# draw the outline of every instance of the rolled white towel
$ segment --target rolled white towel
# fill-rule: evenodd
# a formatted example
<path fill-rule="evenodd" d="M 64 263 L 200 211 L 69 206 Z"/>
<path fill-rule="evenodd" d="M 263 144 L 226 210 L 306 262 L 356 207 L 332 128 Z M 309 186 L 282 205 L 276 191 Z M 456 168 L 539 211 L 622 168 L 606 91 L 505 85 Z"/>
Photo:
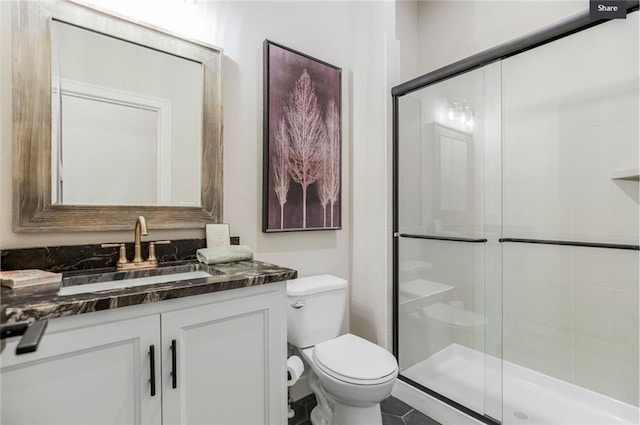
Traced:
<path fill-rule="evenodd" d="M 211 248 L 201 248 L 196 251 L 196 257 L 201 263 L 208 264 L 214 264 L 253 260 L 253 251 L 249 246 L 241 245 L 230 245 L 228 246 L 223 246 Z"/>

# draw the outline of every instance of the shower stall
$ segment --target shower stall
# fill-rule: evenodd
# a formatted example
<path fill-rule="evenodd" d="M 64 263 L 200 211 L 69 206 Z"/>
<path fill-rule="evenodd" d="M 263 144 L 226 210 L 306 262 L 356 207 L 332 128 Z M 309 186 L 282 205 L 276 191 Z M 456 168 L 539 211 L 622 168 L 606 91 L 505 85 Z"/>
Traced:
<path fill-rule="evenodd" d="M 628 2 L 627 18 L 596 22 L 585 13 L 399 85 L 392 90 L 394 111 L 393 258 L 394 294 L 394 351 L 400 366 L 399 380 L 429 398 L 487 424 L 638 424 L 639 386 L 639 123 L 639 35 L 638 2 Z M 428 412 L 437 420 L 438 412 Z"/>

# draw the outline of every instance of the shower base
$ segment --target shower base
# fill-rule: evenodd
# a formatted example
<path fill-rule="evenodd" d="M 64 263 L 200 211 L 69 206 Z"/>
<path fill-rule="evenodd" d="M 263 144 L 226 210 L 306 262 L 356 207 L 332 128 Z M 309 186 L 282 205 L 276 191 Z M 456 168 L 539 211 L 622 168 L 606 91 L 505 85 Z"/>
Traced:
<path fill-rule="evenodd" d="M 484 354 L 478 351 L 456 344 L 452 344 L 432 356 L 401 372 L 402 375 L 451 399 L 479 413 L 488 415 L 509 425 L 638 425 L 639 409 L 633 406 L 583 388 L 511 363 Z M 504 394 L 503 403 L 499 402 Z"/>

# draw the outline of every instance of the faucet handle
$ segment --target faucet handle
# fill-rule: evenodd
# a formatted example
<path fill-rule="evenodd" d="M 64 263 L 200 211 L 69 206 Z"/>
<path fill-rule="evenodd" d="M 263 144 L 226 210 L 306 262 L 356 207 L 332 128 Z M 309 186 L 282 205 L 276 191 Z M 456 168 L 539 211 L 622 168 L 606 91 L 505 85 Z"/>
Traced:
<path fill-rule="evenodd" d="M 104 243 L 100 245 L 102 248 L 119 247 L 119 258 L 117 262 L 117 264 L 124 264 L 128 263 L 126 252 L 126 248 L 124 243 Z"/>
<path fill-rule="evenodd" d="M 148 260 L 146 261 L 153 262 L 157 262 L 157 259 L 155 253 L 155 245 L 162 245 L 171 244 L 171 241 L 167 240 L 161 240 L 159 241 L 150 241 L 149 243 L 149 247 Z"/>

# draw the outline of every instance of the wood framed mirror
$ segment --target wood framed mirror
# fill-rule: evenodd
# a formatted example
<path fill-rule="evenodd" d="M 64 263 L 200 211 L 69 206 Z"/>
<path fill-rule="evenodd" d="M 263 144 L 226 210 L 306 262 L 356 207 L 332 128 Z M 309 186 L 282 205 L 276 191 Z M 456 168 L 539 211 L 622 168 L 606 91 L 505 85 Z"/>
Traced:
<path fill-rule="evenodd" d="M 67 0 L 17 1 L 13 6 L 13 227 L 15 232 L 42 232 L 99 231 L 129 229 L 137 216 L 144 215 L 153 228 L 191 228 L 222 221 L 223 188 L 221 77 L 222 54 L 220 49 Z M 145 87 L 155 80 L 155 88 Z"/>

